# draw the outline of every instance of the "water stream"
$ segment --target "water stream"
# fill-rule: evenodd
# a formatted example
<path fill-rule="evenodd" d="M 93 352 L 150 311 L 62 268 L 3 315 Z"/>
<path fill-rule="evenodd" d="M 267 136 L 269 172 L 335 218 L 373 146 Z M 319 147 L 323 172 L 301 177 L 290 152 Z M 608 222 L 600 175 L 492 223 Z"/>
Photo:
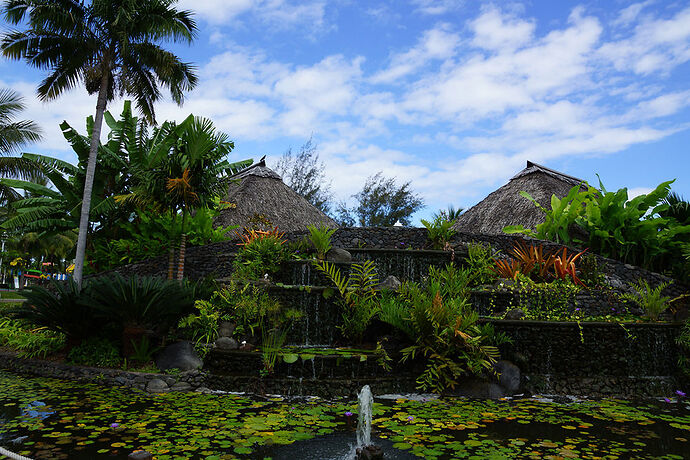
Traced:
<path fill-rule="evenodd" d="M 365 385 L 360 392 L 358 396 L 358 405 L 359 409 L 357 431 L 357 447 L 364 447 L 371 444 L 371 429 L 372 417 L 373 397 L 369 385 Z"/>

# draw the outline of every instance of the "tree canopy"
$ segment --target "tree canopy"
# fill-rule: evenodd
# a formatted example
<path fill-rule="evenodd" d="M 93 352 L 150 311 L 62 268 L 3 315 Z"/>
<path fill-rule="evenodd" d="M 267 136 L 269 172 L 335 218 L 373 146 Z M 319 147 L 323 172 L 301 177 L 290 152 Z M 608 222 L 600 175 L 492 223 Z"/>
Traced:
<path fill-rule="evenodd" d="M 324 163 L 320 161 L 317 146 L 311 138 L 302 145 L 298 153 L 294 155 L 291 148 L 286 151 L 279 160 L 276 167 L 276 172 L 282 176 L 284 182 L 313 205 L 325 213 L 329 213 L 332 206 L 332 194 L 324 173 Z"/>
<path fill-rule="evenodd" d="M 423 199 L 411 190 L 410 181 L 399 186 L 393 178 L 385 178 L 381 171 L 367 179 L 361 191 L 353 195 L 357 203 L 356 207 L 348 208 L 345 203 L 340 203 L 337 210 L 337 219 L 341 225 L 351 226 L 356 223 L 364 227 L 381 227 L 392 226 L 398 221 L 404 225 L 410 225 L 412 214 L 424 207 Z"/>

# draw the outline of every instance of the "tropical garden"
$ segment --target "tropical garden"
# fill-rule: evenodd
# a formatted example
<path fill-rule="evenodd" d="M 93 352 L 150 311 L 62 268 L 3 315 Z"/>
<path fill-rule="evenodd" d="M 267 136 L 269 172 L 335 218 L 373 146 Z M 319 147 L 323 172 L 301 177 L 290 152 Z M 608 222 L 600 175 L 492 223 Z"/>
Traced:
<path fill-rule="evenodd" d="M 59 125 L 76 161 L 23 151 L 42 137 L 39 126 L 21 118 L 26 102 L 9 88 L 0 90 L 0 225 L 3 245 L 0 268 L 8 277 L 33 269 L 42 274 L 25 289 L 0 292 L 0 382 L 0 446 L 37 458 L 126 458 L 136 449 L 159 458 L 301 458 L 302 440 L 346 449 L 364 409 L 349 399 L 363 383 L 383 392 L 421 392 L 425 395 L 377 400 L 373 407 L 375 441 L 399 458 L 524 457 L 534 458 L 623 457 L 682 458 L 690 435 L 690 411 L 686 397 L 690 375 L 690 294 L 690 204 L 671 190 L 673 180 L 661 184 L 650 193 L 630 199 L 625 188 L 615 191 L 582 183 L 545 207 L 523 192 L 545 215 L 537 228 L 505 227 L 506 240 L 463 239 L 453 228 L 461 209 L 442 209 L 418 229 L 402 228 L 398 239 L 381 244 L 360 237 L 357 247 L 343 245 L 345 230 L 311 225 L 305 231 L 287 232 L 262 218 L 241 227 L 217 226 L 214 219 L 235 204 L 225 201 L 229 188 L 254 160 L 233 157 L 234 141 L 200 113 L 178 121 L 156 119 L 155 108 L 165 89 L 178 105 L 197 82 L 194 67 L 163 47 L 171 42 L 192 43 L 198 30 L 192 14 L 168 0 L 68 1 L 8 0 L 1 5 L 4 19 L 18 28 L 3 35 L 0 45 L 4 57 L 22 61 L 48 74 L 36 91 L 41 100 L 65 98 L 68 90 L 82 84 L 94 98 L 95 109 L 82 126 Z M 620 362 L 637 353 L 645 369 L 665 366 L 659 383 L 642 403 L 609 399 L 542 399 L 537 393 L 562 392 L 551 384 L 551 356 L 564 350 L 522 339 L 524 330 L 547 331 L 552 324 L 572 326 L 576 360 L 596 358 L 589 347 L 616 348 L 591 332 L 601 327 L 623 336 Z M 355 196 L 356 207 L 334 202 L 311 140 L 294 156 L 288 150 L 278 167 L 294 190 L 343 225 L 378 228 L 407 225 L 424 201 L 405 184 L 375 173 Z M 188 250 L 205 246 L 229 250 L 230 276 L 189 276 Z M 28 377 L 9 370 L 9 363 L 58 363 L 68 369 L 96 369 L 87 385 L 61 376 Z M 186 343 L 198 364 L 189 369 L 163 363 L 159 356 L 178 343 Z M 521 376 L 515 363 L 541 360 L 533 348 L 549 350 L 547 369 Z M 580 396 L 615 395 L 630 382 L 624 379 L 607 387 L 582 387 Z M 166 260 L 158 276 L 139 276 L 134 268 L 154 260 Z M 293 399 L 268 395 L 297 388 L 299 395 L 314 390 L 329 399 Z M 206 385 L 218 390 L 249 391 L 243 395 L 216 395 Z M 50 271 L 70 274 L 63 280 L 51 279 Z M 517 368 L 516 385 L 506 380 Z"/>

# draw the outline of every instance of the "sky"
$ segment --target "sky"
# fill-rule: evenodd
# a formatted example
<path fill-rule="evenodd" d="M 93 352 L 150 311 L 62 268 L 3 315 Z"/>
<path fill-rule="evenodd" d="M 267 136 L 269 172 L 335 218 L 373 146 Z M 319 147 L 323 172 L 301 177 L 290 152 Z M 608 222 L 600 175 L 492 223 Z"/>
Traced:
<path fill-rule="evenodd" d="M 607 189 L 628 188 L 631 195 L 647 192 L 664 180 L 677 179 L 672 188 L 690 199 L 690 5 L 681 1 L 619 1 L 581 2 L 544 0 L 493 3 L 463 0 L 180 0 L 178 7 L 195 11 L 200 34 L 192 46 L 169 45 L 184 60 L 196 64 L 200 82 L 180 108 L 167 99 L 156 106 L 158 120 L 183 119 L 190 113 L 208 117 L 236 143 L 230 160 L 266 157 L 270 166 L 289 148 L 296 149 L 313 137 L 337 200 L 350 200 L 371 174 L 381 171 L 401 184 L 408 181 L 427 206 L 414 217 L 424 218 L 449 205 L 468 208 L 502 185 L 530 160 L 598 185 L 598 173 Z M 35 120 L 44 129 L 44 141 L 25 150 L 75 160 L 57 125 L 64 119 L 84 133 L 85 117 L 95 111 L 95 99 L 80 88 L 48 104 L 35 98 L 36 87 L 45 74 L 22 63 L 0 59 L 0 87 L 11 87 L 25 96 L 28 108 L 23 117 Z M 108 106 L 113 114 L 121 113 L 121 100 Z"/>

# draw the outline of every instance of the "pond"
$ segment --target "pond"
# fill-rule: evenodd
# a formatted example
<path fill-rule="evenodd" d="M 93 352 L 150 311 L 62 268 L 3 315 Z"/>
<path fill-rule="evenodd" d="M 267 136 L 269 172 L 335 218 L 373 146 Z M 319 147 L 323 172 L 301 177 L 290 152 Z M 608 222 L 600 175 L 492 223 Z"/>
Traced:
<path fill-rule="evenodd" d="M 125 459 L 133 450 L 141 448 L 153 453 L 157 459 L 217 459 L 236 458 L 259 459 L 341 458 L 355 441 L 357 401 L 327 401 L 315 399 L 287 400 L 278 397 L 265 399 L 229 394 L 172 393 L 153 395 L 138 391 L 44 378 L 31 378 L 0 371 L 0 446 L 36 459 Z M 415 458 L 440 459 L 463 458 L 656 458 L 681 459 L 690 452 L 690 404 L 686 402 L 601 400 L 583 400 L 532 398 L 493 401 L 452 398 L 411 399 L 376 399 L 373 418 L 373 435 L 389 452 L 388 458 Z"/>

